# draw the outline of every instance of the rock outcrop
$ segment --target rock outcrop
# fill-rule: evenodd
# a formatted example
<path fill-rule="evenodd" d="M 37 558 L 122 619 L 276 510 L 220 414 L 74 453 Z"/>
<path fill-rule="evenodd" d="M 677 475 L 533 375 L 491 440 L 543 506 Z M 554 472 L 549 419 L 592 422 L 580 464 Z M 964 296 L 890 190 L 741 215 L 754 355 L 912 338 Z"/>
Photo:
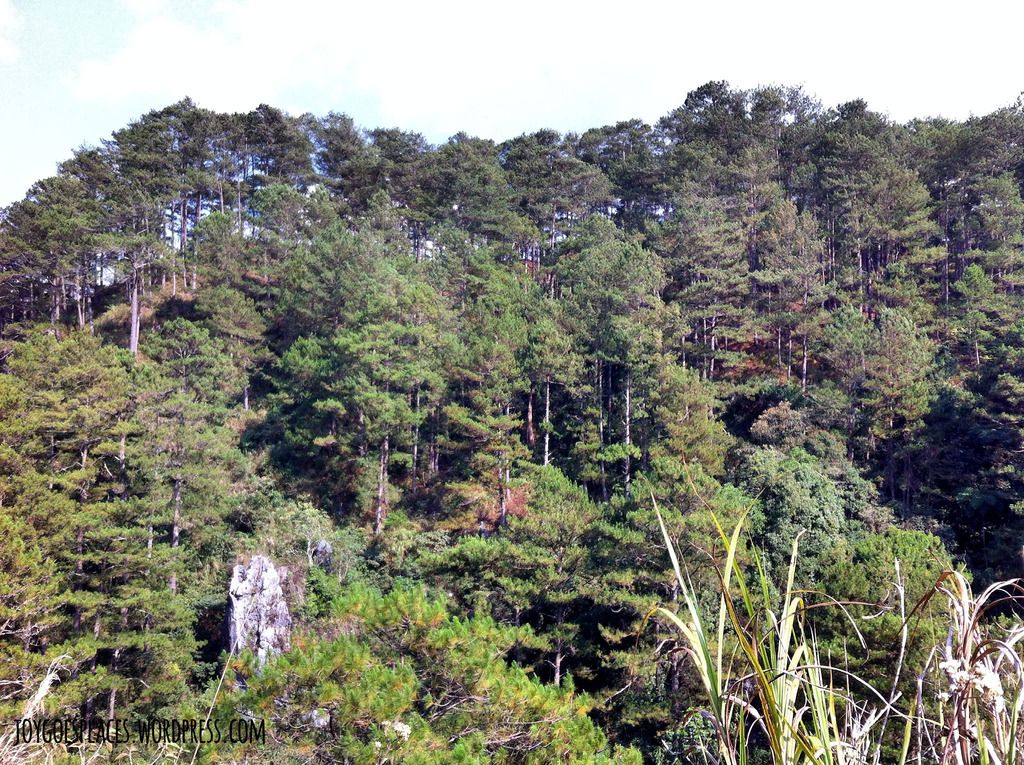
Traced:
<path fill-rule="evenodd" d="M 245 565 L 240 564 L 235 566 L 229 589 L 230 603 L 229 626 L 229 637 L 232 649 L 236 654 L 248 649 L 256 654 L 260 667 L 270 658 L 289 649 L 292 620 L 281 586 L 281 582 L 286 573 L 283 568 L 280 572 L 269 558 L 257 554 Z"/>
<path fill-rule="evenodd" d="M 310 562 L 316 565 L 326 572 L 330 573 L 332 569 L 333 549 L 330 543 L 326 540 L 321 539 L 313 546 L 309 556 Z"/>

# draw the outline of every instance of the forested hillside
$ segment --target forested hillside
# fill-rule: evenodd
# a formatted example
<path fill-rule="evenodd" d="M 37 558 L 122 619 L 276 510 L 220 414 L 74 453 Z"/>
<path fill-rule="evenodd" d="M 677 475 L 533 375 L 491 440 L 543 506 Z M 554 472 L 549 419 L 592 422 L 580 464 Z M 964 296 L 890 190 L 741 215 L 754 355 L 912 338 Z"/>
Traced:
<path fill-rule="evenodd" d="M 245 710 L 267 720 L 267 745 L 203 751 L 202 756 L 258 762 L 677 763 L 705 728 L 688 712 L 708 702 L 678 631 L 651 609 L 684 607 L 655 512 L 655 501 L 703 608 L 717 609 L 719 529 L 746 523 L 740 566 L 762 563 L 780 589 L 800 530 L 797 586 L 855 605 L 810 616 L 818 642 L 866 678 L 892 682 L 902 621 L 892 593 L 896 558 L 911 606 L 947 568 L 961 566 L 977 587 L 1022 574 L 1024 526 L 1024 106 L 965 121 L 925 120 L 896 125 L 859 100 L 829 109 L 793 88 L 738 91 L 714 81 L 652 126 L 635 119 L 573 135 L 544 130 L 500 143 L 460 134 L 438 147 L 403 129 L 363 129 L 343 114 L 292 116 L 266 105 L 246 114 L 214 114 L 186 100 L 142 117 L 96 147 L 84 147 L 0 214 L 0 677 L 9 719 L 57 656 L 62 668 L 45 701 L 50 715 L 200 718 Z M 259 554 L 275 562 L 294 623 L 288 651 L 260 668 L 248 654 L 229 672 L 228 588 L 234 566 Z M 908 664 L 945 640 L 946 631 L 925 608 L 909 637 Z"/>

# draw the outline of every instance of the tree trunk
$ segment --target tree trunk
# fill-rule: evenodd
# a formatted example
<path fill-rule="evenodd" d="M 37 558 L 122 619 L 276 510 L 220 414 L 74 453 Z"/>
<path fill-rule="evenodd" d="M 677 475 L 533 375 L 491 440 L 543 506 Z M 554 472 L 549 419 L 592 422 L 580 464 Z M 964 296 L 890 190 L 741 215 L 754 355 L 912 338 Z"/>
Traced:
<path fill-rule="evenodd" d="M 531 387 L 528 397 L 526 417 L 526 434 L 527 442 L 531 447 L 535 445 L 536 437 L 533 422 L 533 388 Z"/>
<path fill-rule="evenodd" d="M 76 578 L 73 589 L 77 590 L 81 588 L 81 582 L 84 577 L 84 527 L 78 526 L 76 530 L 76 557 L 75 568 Z M 76 633 L 81 630 L 82 609 L 78 604 L 74 608 L 73 626 Z M 80 467 L 84 472 L 87 466 L 88 454 L 88 447 L 81 449 L 80 456 Z M 79 490 L 79 501 L 84 506 L 88 499 L 88 492 L 84 483 Z"/>
<path fill-rule="evenodd" d="M 116 697 L 117 692 L 116 687 L 112 687 L 109 693 L 107 713 L 107 719 L 112 722 L 115 719 Z M 112 668 L 116 670 L 121 648 L 117 648 L 114 653 Z"/>
<path fill-rule="evenodd" d="M 85 309 L 87 322 L 90 328 L 90 334 L 94 334 L 95 332 L 91 289 L 87 291 L 85 298 Z"/>
<path fill-rule="evenodd" d="M 172 551 L 178 549 L 180 538 L 181 506 L 181 496 L 182 482 L 180 478 L 174 478 L 172 497 L 173 511 L 173 515 L 171 541 L 171 547 Z M 178 587 L 176 572 L 171 572 L 169 582 L 169 587 L 172 594 L 176 594 Z M 172 552 L 172 565 L 176 565 L 175 554 Z"/>
<path fill-rule="evenodd" d="M 376 508 L 374 533 L 379 536 L 382 532 L 387 512 L 387 485 L 389 450 L 389 437 L 384 437 L 380 449 Z"/>
<path fill-rule="evenodd" d="M 543 463 L 546 467 L 550 462 L 550 398 L 551 376 L 547 375 L 545 381 L 545 400 L 544 423 L 544 442 Z"/>
<path fill-rule="evenodd" d="M 197 289 L 197 271 L 198 247 L 194 244 L 194 251 L 192 261 L 192 290 L 194 293 Z M 202 195 L 201 191 L 198 195 L 195 216 L 194 227 L 198 225 L 200 220 L 202 200 Z"/>
<path fill-rule="evenodd" d="M 85 328 L 85 314 L 84 297 L 83 274 L 80 268 L 77 275 L 76 294 L 76 306 L 78 325 L 79 329 Z"/>
<path fill-rule="evenodd" d="M 804 333 L 802 339 L 802 354 L 801 377 L 801 392 L 806 394 L 807 382 L 808 358 L 808 345 L 806 332 Z"/>
<path fill-rule="evenodd" d="M 413 427 L 413 437 L 411 467 L 412 472 L 411 477 L 411 492 L 415 495 L 418 484 L 418 460 L 420 433 L 419 415 L 420 405 L 420 392 L 418 387 L 414 395 L 414 403 L 415 423 Z"/>
<path fill-rule="evenodd" d="M 435 476 L 439 471 L 439 446 L 437 440 L 437 429 L 435 426 L 432 430 L 428 447 L 428 463 L 427 472 L 428 476 Z M 440 407 L 438 403 L 434 409 L 433 417 L 435 422 L 438 422 L 440 415 Z"/>
<path fill-rule="evenodd" d="M 505 470 L 504 494 L 506 510 L 511 501 L 511 468 L 510 464 L 506 463 Z"/>
<path fill-rule="evenodd" d="M 181 201 L 180 247 L 182 274 L 182 289 L 188 291 L 187 243 L 188 237 L 188 212 L 187 195 L 184 195 Z"/>
<path fill-rule="evenodd" d="M 117 691 L 116 686 L 111 688 L 109 695 L 108 702 L 107 717 L 108 721 L 113 721 L 115 717 Z M 111 663 L 111 672 L 116 675 L 119 670 L 119 664 L 122 648 L 119 647 L 114 650 Z M 128 630 L 128 609 L 122 606 L 121 611 L 121 629 L 123 634 L 126 634 Z"/>
<path fill-rule="evenodd" d="M 596 367 L 598 382 L 599 414 L 599 447 L 602 452 L 604 448 L 605 442 L 604 389 L 603 391 L 604 381 L 601 362 L 599 358 L 596 362 Z M 607 482 L 604 459 L 599 459 L 601 479 L 602 500 L 607 502 L 608 498 Z"/>
<path fill-rule="evenodd" d="M 786 377 L 787 383 L 792 375 L 792 366 L 793 344 L 792 330 L 790 327 L 787 331 L 787 344 Z"/>
<path fill-rule="evenodd" d="M 130 278 L 130 329 L 129 350 L 134 356 L 138 356 L 138 351 L 140 327 L 139 284 L 139 273 L 137 268 L 133 266 L 132 274 Z"/>
<path fill-rule="evenodd" d="M 52 290 L 50 298 L 50 322 L 53 327 L 60 322 L 60 310 L 58 297 L 59 283 L 57 279 L 51 279 L 51 284 Z"/>
<path fill-rule="evenodd" d="M 78 591 L 81 587 L 81 582 L 84 577 L 84 527 L 78 526 L 76 530 L 76 552 L 75 573 L 76 575 L 73 589 Z M 78 634 L 81 630 L 82 610 L 80 605 L 76 604 L 73 611 L 73 631 Z"/>
<path fill-rule="evenodd" d="M 943 274 L 943 299 L 945 304 L 948 304 L 949 300 L 950 285 L 949 270 L 950 263 L 949 260 L 949 249 L 947 245 L 944 261 Z"/>
<path fill-rule="evenodd" d="M 363 457 L 367 456 L 368 450 L 368 441 L 366 433 L 365 417 L 361 408 L 358 412 L 359 438 L 357 450 L 360 457 Z"/>
<path fill-rule="evenodd" d="M 631 483 L 631 448 L 632 444 L 631 433 L 631 423 L 632 413 L 631 400 L 632 396 L 631 373 L 627 373 L 625 395 L 625 438 L 626 450 L 624 470 L 624 492 L 626 497 L 630 497 Z"/>
<path fill-rule="evenodd" d="M 503 459 L 499 454 L 498 477 L 499 511 L 499 517 L 498 524 L 500 528 L 505 525 L 507 514 L 506 487 L 505 485 L 506 477 L 506 471 L 503 463 Z"/>
<path fill-rule="evenodd" d="M 554 667 L 554 675 L 553 682 L 555 686 L 560 686 L 561 674 L 561 668 L 563 659 L 562 644 L 562 640 L 560 639 L 556 641 L 556 651 L 553 665 Z"/>
<path fill-rule="evenodd" d="M 98 609 L 93 618 L 93 625 L 92 632 L 95 643 L 98 643 L 101 633 L 101 613 Z M 94 652 L 90 662 L 91 670 L 95 671 L 98 659 L 99 649 Z M 106 586 L 102 590 L 106 591 Z"/>

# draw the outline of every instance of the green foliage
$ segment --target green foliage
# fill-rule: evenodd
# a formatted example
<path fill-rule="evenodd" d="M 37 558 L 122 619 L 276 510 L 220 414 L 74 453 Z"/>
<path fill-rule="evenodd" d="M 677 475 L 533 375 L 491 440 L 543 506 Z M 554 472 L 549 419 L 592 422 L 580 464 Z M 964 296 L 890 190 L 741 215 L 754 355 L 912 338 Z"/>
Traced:
<path fill-rule="evenodd" d="M 559 684 L 567 672 L 582 659 L 590 659 L 579 633 L 600 593 L 589 550 L 598 538 L 598 511 L 580 487 L 573 484 L 557 468 L 540 468 L 530 485 L 523 514 L 511 518 L 500 536 L 489 539 L 468 536 L 426 563 L 450 587 L 457 588 L 459 599 L 467 611 L 486 615 L 512 626 L 532 625 L 538 639 L 530 641 L 529 649 L 542 653 L 537 672 Z"/>
<path fill-rule="evenodd" d="M 956 560 L 981 584 L 1017 575 L 1024 536 L 1024 222 L 1024 117 L 1018 106 L 964 122 L 928 120 L 896 125 L 858 100 L 827 110 L 797 89 L 767 87 L 743 92 L 712 81 L 652 126 L 634 119 L 572 135 L 543 130 L 499 143 L 460 133 L 438 147 L 399 129 L 362 129 L 344 114 L 293 117 L 265 104 L 245 114 L 215 114 L 185 100 L 142 116 L 96 148 L 83 148 L 0 216 L 0 679 L 15 704 L 61 652 L 70 657 L 47 697 L 53 712 L 107 715 L 192 714 L 215 697 L 232 563 L 259 553 L 290 569 L 285 595 L 301 629 L 296 650 L 234 690 L 219 714 L 249 703 L 280 720 L 275 747 L 242 753 L 257 759 L 452 762 L 612 761 L 619 745 L 634 745 L 646 761 L 693 760 L 709 737 L 691 710 L 727 703 L 726 691 L 692 670 L 673 619 L 710 624 L 721 605 L 721 560 L 759 592 L 731 599 L 746 620 L 713 646 L 753 661 L 759 713 L 772 714 L 772 694 L 797 688 L 768 670 L 790 648 L 801 651 L 798 675 L 813 680 L 812 656 L 831 651 L 866 677 L 911 696 L 911 677 L 884 650 L 900 639 L 906 664 L 921 664 L 939 633 L 939 610 L 920 610 L 909 633 L 897 612 Z M 827 718 L 795 720 L 796 698 L 821 715 L 805 685 L 776 713 L 776 759 L 811 748 Z M 778 625 L 814 627 L 801 647 L 779 645 Z M 649 497 L 658 502 L 683 575 L 677 579 Z M 792 609 L 817 598 L 844 601 L 846 613 Z M 329 572 L 312 561 L 319 542 L 333 547 Z M 722 537 L 745 518 L 750 545 Z M 883 588 L 900 560 L 903 590 Z M 900 754 L 890 725 L 884 756 Z M 338 725 L 317 728 L 328 705 Z M 802 550 L 783 588 L 797 537 Z"/>
<path fill-rule="evenodd" d="M 829 559 L 836 544 L 850 531 L 842 496 L 816 459 L 798 447 L 787 454 L 770 447 L 756 449 L 747 456 L 737 474 L 737 481 L 756 501 L 751 528 L 762 545 L 769 564 L 769 570 L 777 574 L 785 570 L 793 540 L 803 533 L 801 541 L 800 582 L 815 583 L 819 567 Z"/>
<path fill-rule="evenodd" d="M 661 525 L 685 609 L 659 608 L 682 636 L 685 655 L 699 677 L 708 699 L 705 713 L 712 726 L 712 736 L 696 738 L 696 756 L 728 763 L 755 762 L 762 751 L 780 765 L 845 763 L 852 758 L 908 762 L 914 748 L 919 758 L 942 763 L 985 761 L 1016 762 L 1020 745 L 1021 669 L 1013 647 L 1024 635 L 1021 625 L 986 625 L 986 613 L 998 603 L 1015 603 L 1021 596 L 1019 581 L 999 582 L 975 596 L 966 577 L 931 557 L 932 571 L 925 559 L 941 549 L 934 537 L 904 532 L 868 537 L 858 548 L 854 562 L 858 574 L 876 575 L 878 565 L 894 565 L 894 594 L 885 611 L 891 618 L 880 630 L 892 630 L 882 650 L 896 650 L 896 664 L 881 679 L 892 683 L 889 690 L 849 664 L 850 653 L 843 647 L 836 662 L 822 650 L 810 621 L 814 606 L 794 586 L 799 554 L 799 539 L 794 540 L 781 601 L 772 609 L 774 582 L 760 565 L 752 576 L 736 559 L 742 543 L 742 521 L 728 537 L 721 526 L 717 527 L 726 551 L 725 561 L 717 564 L 720 584 L 717 630 L 698 607 L 695 590 L 684 574 L 667 529 Z M 935 660 L 936 649 L 914 650 L 910 621 L 929 608 L 937 592 L 946 600 L 937 633 L 947 628 L 943 661 Z M 938 681 L 937 713 L 920 688 L 928 675 Z M 982 736 L 980 753 L 975 757 L 965 731 L 974 729 Z M 916 672 L 916 694 L 902 676 L 907 659 Z M 897 554 L 907 554 L 911 565 L 908 578 L 903 578 Z M 922 594 L 916 605 L 909 606 L 906 599 L 912 590 Z M 853 590 L 866 583 L 855 575 Z M 845 609 L 844 603 L 832 602 L 828 606 Z M 736 649 L 726 652 L 726 643 L 736 643 Z"/>
<path fill-rule="evenodd" d="M 938 606 L 927 600 L 943 572 L 953 570 L 954 566 L 940 540 L 929 534 L 892 528 L 881 534 L 871 534 L 837 545 L 833 550 L 830 563 L 824 567 L 819 582 L 821 594 L 844 605 L 845 613 L 836 608 L 823 609 L 814 619 L 816 631 L 823 644 L 849 657 L 850 667 L 859 676 L 880 686 L 892 680 L 891 650 L 900 643 L 904 624 L 910 624 L 909 645 L 905 648 L 907 664 L 912 667 L 924 666 L 931 648 L 944 638 L 944 618 Z M 900 678 L 902 691 L 910 694 L 915 677 Z M 916 604 L 925 604 L 915 612 Z"/>
<path fill-rule="evenodd" d="M 16 682 L 51 658 L 67 655 L 71 674 L 49 701 L 56 710 L 187 711 L 191 705 L 188 683 L 193 660 L 193 614 L 175 590 L 168 593 L 166 572 L 173 569 L 171 547 L 135 473 L 137 428 L 129 369 L 118 351 L 78 331 L 63 340 L 40 334 L 14 347 L 8 362 L 14 377 L 3 377 L 5 395 L 19 402 L 18 408 L 4 411 L 3 448 L 12 472 L 3 492 L 9 536 L 5 535 L 4 554 L 11 568 L 6 569 L 3 592 L 27 605 L 9 622 L 2 669 L 5 680 Z"/>
<path fill-rule="evenodd" d="M 245 687 L 223 698 L 218 713 L 230 718 L 236 708 L 245 708 L 271 721 L 267 739 L 274 742 L 265 756 L 281 763 L 274 750 L 313 752 L 315 757 L 374 763 L 385 757 L 394 762 L 541 763 L 556 753 L 560 761 L 579 763 L 640 763 L 636 752 L 611 746 L 586 714 L 590 699 L 571 690 L 541 683 L 503 658 L 524 632 L 499 626 L 487 617 L 460 619 L 449 614 L 445 606 L 417 589 L 397 589 L 385 597 L 364 589 L 354 588 L 335 592 L 328 629 L 334 637 L 310 635 L 261 674 L 254 676 L 245 656 L 240 662 L 249 678 Z M 249 761 L 265 761 L 259 752 L 246 752 Z"/>

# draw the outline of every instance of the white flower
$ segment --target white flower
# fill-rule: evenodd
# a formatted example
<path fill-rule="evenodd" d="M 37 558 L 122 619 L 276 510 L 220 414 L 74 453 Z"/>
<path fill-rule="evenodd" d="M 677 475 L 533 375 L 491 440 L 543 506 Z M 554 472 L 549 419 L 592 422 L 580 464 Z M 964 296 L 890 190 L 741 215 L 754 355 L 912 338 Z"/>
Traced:
<path fill-rule="evenodd" d="M 964 661 L 950 657 L 939 664 L 940 669 L 945 673 L 949 682 L 949 693 L 954 694 L 961 691 L 966 688 L 971 678 Z"/>
<path fill-rule="evenodd" d="M 938 665 L 945 674 L 949 684 L 947 690 L 938 694 L 939 699 L 945 703 L 952 696 L 969 690 L 978 696 L 982 703 L 997 711 L 1004 709 L 1004 693 L 1000 678 L 992 669 L 982 663 L 969 667 L 963 660 L 949 657 Z"/>
<path fill-rule="evenodd" d="M 971 679 L 971 684 L 984 703 L 1000 710 L 1003 705 L 1003 690 L 1000 678 L 995 672 L 982 664 L 978 664 L 974 667 Z"/>
<path fill-rule="evenodd" d="M 400 721 L 383 721 L 382 727 L 395 733 L 404 740 L 408 740 L 411 734 L 411 726 Z"/>

